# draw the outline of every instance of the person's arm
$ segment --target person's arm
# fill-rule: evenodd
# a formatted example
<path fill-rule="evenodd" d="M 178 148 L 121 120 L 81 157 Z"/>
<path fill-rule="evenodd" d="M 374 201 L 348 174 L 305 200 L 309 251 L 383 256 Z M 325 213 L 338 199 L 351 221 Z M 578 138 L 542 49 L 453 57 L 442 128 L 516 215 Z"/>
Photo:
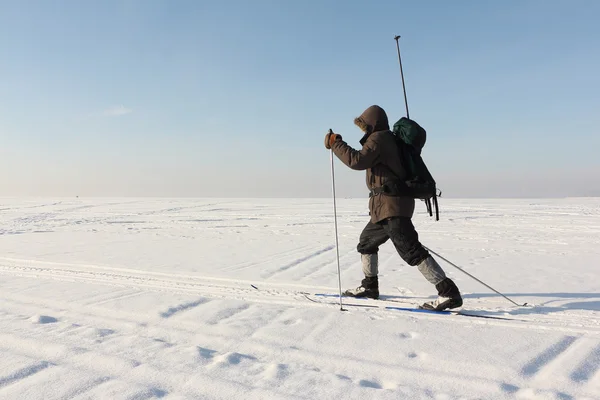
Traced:
<path fill-rule="evenodd" d="M 361 150 L 355 150 L 340 138 L 334 141 L 331 146 L 335 155 L 346 165 L 350 168 L 356 170 L 365 170 L 373 167 L 380 162 L 380 150 L 376 134 L 372 134 L 366 141 Z"/>

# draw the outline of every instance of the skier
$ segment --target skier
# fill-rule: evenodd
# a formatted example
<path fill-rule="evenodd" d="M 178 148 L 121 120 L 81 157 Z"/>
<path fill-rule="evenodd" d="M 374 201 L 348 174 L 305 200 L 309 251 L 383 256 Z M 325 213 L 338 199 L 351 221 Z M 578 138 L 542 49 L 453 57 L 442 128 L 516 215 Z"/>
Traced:
<path fill-rule="evenodd" d="M 439 311 L 462 306 L 463 302 L 459 290 L 454 282 L 446 276 L 442 268 L 418 240 L 418 234 L 412 222 L 415 205 L 415 198 L 403 196 L 399 189 L 407 176 L 393 134 L 389 128 L 387 115 L 381 107 L 374 105 L 366 109 L 354 122 L 365 134 L 360 141 L 362 150 L 356 150 L 344 142 L 341 135 L 330 132 L 325 136 L 325 147 L 332 150 L 345 165 L 354 170 L 366 170 L 366 184 L 370 191 L 369 208 L 370 221 L 361 233 L 357 250 L 361 255 L 362 267 L 365 277 L 358 288 L 345 291 L 343 295 L 355 297 L 379 298 L 378 271 L 378 251 L 380 246 L 390 239 L 402 259 L 411 266 L 416 266 L 423 276 L 437 288 L 438 299 L 422 304 L 422 308 Z"/>

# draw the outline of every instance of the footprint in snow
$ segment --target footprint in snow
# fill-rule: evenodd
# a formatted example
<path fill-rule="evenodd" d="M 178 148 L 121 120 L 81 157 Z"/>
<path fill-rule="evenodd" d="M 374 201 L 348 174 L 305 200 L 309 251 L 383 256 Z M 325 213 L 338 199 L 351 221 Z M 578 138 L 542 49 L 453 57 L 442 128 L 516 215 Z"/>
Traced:
<path fill-rule="evenodd" d="M 134 399 L 139 399 L 158 398 L 162 398 L 168 395 L 168 392 L 162 389 L 155 387 L 149 387 L 149 388 L 142 391 L 136 394 L 133 398 Z"/>
<path fill-rule="evenodd" d="M 254 356 L 242 354 L 234 352 L 235 353 L 230 353 L 225 356 L 228 363 L 231 364 L 235 364 L 235 365 L 239 364 L 245 360 L 257 360 Z"/>
<path fill-rule="evenodd" d="M 269 364 L 265 369 L 264 374 L 266 379 L 273 380 L 281 380 L 285 378 L 289 375 L 288 365 L 284 364 Z"/>
<path fill-rule="evenodd" d="M 32 317 L 28 320 L 36 324 L 47 324 L 59 322 L 57 321 L 59 320 L 51 316 L 40 315 L 36 315 Z"/>
<path fill-rule="evenodd" d="M 419 358 L 422 359 L 424 359 L 428 356 L 426 355 L 428 354 L 419 352 L 419 353 L 412 351 L 414 352 L 409 352 L 407 355 L 408 358 L 415 359 Z"/>
<path fill-rule="evenodd" d="M 302 319 L 292 320 L 294 319 L 288 319 L 281 322 L 285 325 L 294 325 L 302 323 Z"/>
<path fill-rule="evenodd" d="M 382 389 L 383 387 L 378 383 L 374 381 L 364 380 L 360 380 L 358 384 L 362 387 L 378 389 Z"/>
<path fill-rule="evenodd" d="M 97 336 L 102 337 L 104 337 L 115 333 L 115 331 L 111 329 L 96 329 L 96 332 Z"/>
<path fill-rule="evenodd" d="M 513 394 L 517 393 L 520 389 L 519 387 L 508 383 L 502 383 L 500 386 L 502 390 L 503 391 L 509 394 Z"/>
<path fill-rule="evenodd" d="M 199 352 L 202 358 L 207 359 L 214 359 L 210 367 L 216 366 L 225 367 L 229 366 L 242 364 L 249 361 L 257 361 L 256 357 L 249 355 L 242 354 L 235 352 L 228 353 L 217 356 L 219 357 L 214 357 L 215 351 L 204 349 L 199 348 Z"/>
<path fill-rule="evenodd" d="M 155 342 L 160 343 L 163 347 L 167 348 L 175 346 L 174 345 L 174 344 L 167 341 L 167 340 L 159 338 L 153 338 L 155 339 L 151 339 Z"/>
<path fill-rule="evenodd" d="M 404 332 L 398 335 L 402 339 L 415 339 L 419 336 L 418 333 L 414 332 Z"/>
<path fill-rule="evenodd" d="M 214 357 L 217 352 L 214 350 L 209 349 L 198 346 L 197 349 L 198 355 L 199 355 L 201 359 L 210 359 L 214 358 Z"/>

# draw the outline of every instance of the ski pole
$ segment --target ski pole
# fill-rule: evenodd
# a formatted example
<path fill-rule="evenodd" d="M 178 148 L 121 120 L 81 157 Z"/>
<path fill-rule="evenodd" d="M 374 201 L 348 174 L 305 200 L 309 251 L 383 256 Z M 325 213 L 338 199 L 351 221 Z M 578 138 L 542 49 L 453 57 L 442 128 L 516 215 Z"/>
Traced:
<path fill-rule="evenodd" d="M 334 216 L 335 238 L 336 248 L 337 268 L 338 272 L 339 292 L 340 307 L 340 311 L 345 311 L 343 307 L 342 298 L 341 277 L 341 273 L 339 251 L 338 233 L 337 222 L 337 213 L 336 200 L 335 185 L 334 164 L 334 160 L 333 149 L 330 149 L 331 171 L 332 184 L 333 204 Z M 333 134 L 333 130 L 329 129 L 329 134 Z"/>
<path fill-rule="evenodd" d="M 503 294 L 485 283 L 458 266 L 442 256 L 434 251 L 424 246 L 423 247 L 427 250 L 440 258 L 457 269 L 470 277 L 488 288 L 506 299 L 513 304 L 519 307 L 523 307 L 527 306 L 527 303 L 521 304 L 523 305 L 517 303 Z"/>
<path fill-rule="evenodd" d="M 409 111 L 408 107 L 407 96 L 405 87 L 405 83 L 404 79 L 403 72 L 401 57 L 400 53 L 399 42 L 400 37 L 398 34 L 394 39 L 396 40 L 398 57 L 400 69 L 402 84 L 403 88 L 406 111 L 407 118 L 411 118 L 409 116 Z"/>

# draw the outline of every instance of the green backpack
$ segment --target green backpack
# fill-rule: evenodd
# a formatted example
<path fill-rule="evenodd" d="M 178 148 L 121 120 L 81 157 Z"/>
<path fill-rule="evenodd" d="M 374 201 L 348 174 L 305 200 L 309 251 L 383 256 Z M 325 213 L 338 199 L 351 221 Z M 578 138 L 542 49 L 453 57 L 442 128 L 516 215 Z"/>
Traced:
<path fill-rule="evenodd" d="M 409 195 L 416 199 L 420 199 L 425 202 L 429 215 L 433 217 L 433 208 L 435 208 L 436 220 L 439 220 L 439 210 L 437 198 L 439 196 L 435 181 L 427 167 L 421 156 L 421 151 L 425 144 L 426 140 L 426 131 L 417 122 L 405 117 L 403 117 L 395 123 L 392 130 L 396 138 L 401 159 L 408 176 L 405 183 L 408 188 Z"/>

